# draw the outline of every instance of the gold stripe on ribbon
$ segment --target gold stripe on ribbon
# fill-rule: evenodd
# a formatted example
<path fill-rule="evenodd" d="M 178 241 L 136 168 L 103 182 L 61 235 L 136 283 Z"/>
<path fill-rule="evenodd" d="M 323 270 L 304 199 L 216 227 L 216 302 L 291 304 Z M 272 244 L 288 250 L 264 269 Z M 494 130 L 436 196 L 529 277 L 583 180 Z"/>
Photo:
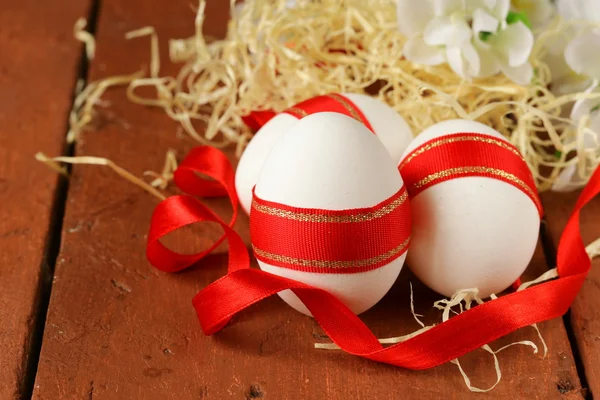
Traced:
<path fill-rule="evenodd" d="M 401 169 L 412 160 L 423 153 L 433 148 L 450 143 L 466 141 L 476 141 L 489 144 L 493 144 L 503 148 L 512 152 L 518 156 L 524 161 L 525 161 L 520 152 L 510 144 L 498 139 L 490 137 L 456 135 L 431 142 L 415 151 L 404 160 L 399 167 Z"/>
<path fill-rule="evenodd" d="M 378 256 L 362 260 L 344 261 L 335 261 L 313 260 L 302 259 L 274 254 L 262 250 L 255 247 L 253 247 L 255 254 L 267 260 L 273 260 L 282 263 L 295 265 L 304 267 L 323 268 L 341 269 L 343 268 L 364 267 L 380 263 L 401 253 L 406 250 L 410 240 L 410 237 L 401 244 L 395 248 L 385 253 Z"/>
<path fill-rule="evenodd" d="M 295 212 L 259 204 L 254 200 L 252 204 L 252 208 L 259 212 L 283 218 L 304 222 L 312 222 L 321 223 L 325 222 L 342 223 L 350 223 L 370 221 L 381 217 L 390 213 L 406 201 L 408 197 L 407 191 L 403 189 L 402 195 L 387 205 L 375 211 L 352 215 L 323 215 Z"/>
<path fill-rule="evenodd" d="M 365 122 L 357 112 L 355 108 L 351 106 L 347 99 L 340 95 L 333 93 L 331 93 L 326 96 L 336 101 L 341 104 L 354 119 L 364 124 Z"/>
<path fill-rule="evenodd" d="M 454 175 L 461 174 L 484 173 L 501 177 L 515 184 L 526 192 L 533 201 L 538 209 L 542 211 L 542 207 L 538 197 L 531 188 L 515 175 L 499 169 L 480 166 L 468 166 L 466 167 L 451 168 L 431 174 L 412 185 L 414 189 L 418 189 L 436 180 L 446 178 Z"/>
<path fill-rule="evenodd" d="M 299 118 L 303 118 L 309 115 L 308 114 L 305 110 L 296 107 L 292 107 L 288 109 L 284 112 L 291 114 L 296 117 Z"/>

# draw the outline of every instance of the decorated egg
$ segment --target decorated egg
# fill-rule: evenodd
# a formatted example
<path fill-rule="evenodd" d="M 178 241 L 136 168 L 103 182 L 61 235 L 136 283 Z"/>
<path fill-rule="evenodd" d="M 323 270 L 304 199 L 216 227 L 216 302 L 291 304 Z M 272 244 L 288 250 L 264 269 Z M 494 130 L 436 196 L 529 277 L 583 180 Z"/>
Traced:
<path fill-rule="evenodd" d="M 277 143 L 266 159 L 254 190 L 250 219 L 251 239 L 254 253 L 262 270 L 324 289 L 335 295 L 355 313 L 361 313 L 376 304 L 388 291 L 402 269 L 410 236 L 410 212 L 407 193 L 394 161 L 378 139 L 361 122 L 340 113 L 324 112 L 310 115 L 297 122 Z M 279 292 L 281 298 L 298 311 L 310 315 L 308 310 L 291 290 Z"/>
<path fill-rule="evenodd" d="M 260 172 L 267 156 L 273 146 L 299 119 L 317 112 L 337 112 L 351 117 L 361 122 L 377 135 L 395 162 L 398 162 L 403 152 L 413 138 L 412 131 L 405 121 L 399 114 L 386 104 L 370 96 L 358 94 L 329 94 L 309 99 L 273 117 L 258 130 L 240 158 L 235 177 L 235 186 L 243 209 L 248 213 L 252 197 L 252 189 L 256 183 Z"/>
<path fill-rule="evenodd" d="M 533 177 L 518 149 L 492 128 L 477 122 L 465 120 L 450 120 L 433 125 L 418 135 L 405 152 L 398 167 L 409 192 L 412 221 L 411 242 L 407 262 L 414 274 L 430 288 L 448 297 L 460 289 L 477 288 L 482 298 L 501 292 L 517 280 L 529 264 L 537 244 L 542 209 Z"/>

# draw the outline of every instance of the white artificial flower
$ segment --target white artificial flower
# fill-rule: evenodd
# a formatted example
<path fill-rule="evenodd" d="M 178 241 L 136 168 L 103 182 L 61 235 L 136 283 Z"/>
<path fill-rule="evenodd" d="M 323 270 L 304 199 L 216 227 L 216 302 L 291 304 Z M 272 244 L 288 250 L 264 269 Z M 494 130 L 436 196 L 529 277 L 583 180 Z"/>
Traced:
<path fill-rule="evenodd" d="M 588 118 L 587 128 L 584 132 L 583 143 L 583 147 L 584 151 L 600 151 L 600 99 L 579 99 L 573 106 L 570 117 L 574 124 L 578 125 L 583 118 Z M 563 192 L 569 192 L 581 188 L 586 183 L 583 177 L 579 176 L 577 165 L 573 164 L 566 167 L 560 172 L 552 187 L 552 191 Z M 596 80 L 584 93 L 600 92 L 600 86 L 599 88 Z M 596 46 L 600 47 L 599 42 Z M 580 154 L 580 157 L 584 155 Z"/>
<path fill-rule="evenodd" d="M 548 53 L 544 61 L 547 63 L 552 73 L 552 90 L 558 94 L 564 94 L 582 91 L 589 87 L 593 79 L 586 71 L 579 72 L 571 68 L 565 58 L 566 56 L 565 52 L 571 41 L 576 40 L 579 36 L 587 33 L 592 29 L 591 25 L 595 23 L 600 23 L 600 4 L 595 0 L 557 0 L 556 5 L 559 15 L 566 21 L 572 20 L 579 22 L 564 31 L 551 43 L 547 45 Z M 579 43 L 577 48 L 573 47 L 573 51 L 583 54 L 593 51 L 593 43 L 588 40 Z"/>
<path fill-rule="evenodd" d="M 458 75 L 465 78 L 490 76 L 502 72 L 517 83 L 526 84 L 530 82 L 533 75 L 533 69 L 528 60 L 534 41 L 533 34 L 524 22 L 510 13 L 510 0 L 398 0 L 397 13 L 399 29 L 408 39 L 403 50 L 405 58 L 414 62 L 427 65 L 436 65 L 447 62 Z"/>
<path fill-rule="evenodd" d="M 596 1 L 584 0 L 558 0 L 557 8 L 561 16 L 567 20 L 586 21 L 591 24 L 579 23 L 569 29 L 554 44 L 554 48 L 550 47 L 550 55 L 554 57 L 554 63 L 549 62 L 553 75 L 553 89 L 559 93 L 567 93 L 581 91 L 585 88 L 585 93 L 600 92 L 598 84 L 600 80 L 600 31 L 592 27 L 592 23 L 600 23 L 600 9 Z M 584 118 L 588 121 L 584 132 L 583 145 L 584 154 L 579 153 L 579 157 L 585 157 L 585 152 L 600 152 L 600 101 L 596 99 L 580 99 L 574 103 L 570 117 L 574 124 L 579 125 Z M 553 185 L 552 190 L 562 192 L 575 190 L 582 187 L 585 183 L 585 179 L 578 174 L 578 165 L 570 165 L 562 170 Z"/>

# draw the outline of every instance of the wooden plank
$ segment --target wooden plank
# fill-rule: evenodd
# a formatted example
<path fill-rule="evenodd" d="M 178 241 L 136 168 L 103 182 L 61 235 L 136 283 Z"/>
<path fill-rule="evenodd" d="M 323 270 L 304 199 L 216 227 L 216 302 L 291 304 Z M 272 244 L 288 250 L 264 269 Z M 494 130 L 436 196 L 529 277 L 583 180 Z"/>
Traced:
<path fill-rule="evenodd" d="M 52 259 L 47 259 L 47 244 L 51 235 L 61 233 L 49 231 L 52 219 L 52 206 L 58 182 L 56 174 L 33 158 L 37 150 L 59 155 L 63 150 L 66 131 L 66 120 L 71 104 L 82 46 L 72 38 L 73 24 L 78 17 L 87 15 L 91 1 L 68 1 L 42 2 L 34 0 L 1 1 L 0 22 L 0 199 L 2 206 L 0 213 L 0 399 L 19 398 L 32 388 L 25 387 L 33 383 L 28 371 L 28 362 L 31 351 L 36 352 L 32 330 L 46 309 L 38 310 L 38 302 L 50 285 Z"/>
<path fill-rule="evenodd" d="M 571 309 L 570 321 L 590 390 L 593 395 L 600 396 L 600 371 L 598 367 L 600 363 L 600 259 L 595 259 L 590 273 Z M 556 248 L 562 232 L 577 200 L 579 192 L 574 193 L 544 193 L 543 200 L 546 211 L 546 217 L 550 233 Z M 596 198 L 583 209 L 580 219 L 581 233 L 586 244 L 600 237 L 600 198 Z"/>
<path fill-rule="evenodd" d="M 235 318 L 234 323 L 215 337 L 203 337 L 190 302 L 197 291 L 226 272 L 226 253 L 213 254 L 192 270 L 170 276 L 156 271 L 144 260 L 147 226 L 156 200 L 116 177 L 110 171 L 89 167 L 74 167 L 65 220 L 64 245 L 58 262 L 34 399 L 86 398 L 203 399 L 325 399 L 471 398 L 455 366 L 448 364 L 431 370 L 415 372 L 378 364 L 338 352 L 316 351 L 312 343 L 325 340 L 316 322 L 301 315 L 274 297 Z M 162 38 L 163 56 L 167 37 L 184 37 L 192 33 L 193 16 L 186 2 L 158 2 L 105 0 L 99 21 L 97 58 L 92 67 L 92 78 L 135 71 L 149 55 L 146 43 L 123 41 L 125 31 L 153 24 Z M 112 104 L 112 112 L 128 122 L 129 129 L 114 123 L 86 135 L 76 150 L 79 155 L 105 155 L 139 175 L 148 168 L 161 169 L 165 148 L 177 148 L 183 154 L 192 144 L 175 136 L 176 126 L 159 111 L 129 104 L 121 92 L 109 92 L 104 98 Z M 563 323 L 560 319 L 540 325 L 550 350 L 547 360 L 532 354 L 530 348 L 514 347 L 500 355 L 504 377 L 493 395 L 498 398 L 578 398 L 580 386 Z M 389 295 L 363 318 L 381 337 L 405 334 L 418 328 L 409 311 L 408 269 Z M 464 366 L 477 386 L 492 385 L 495 377 L 491 358 L 479 351 L 464 357 Z M 209 1 L 208 32 L 222 35 L 227 17 L 224 2 Z M 427 311 L 435 297 L 421 286 L 416 285 L 417 311 Z M 495 349 L 511 341 L 536 340 L 535 332 L 528 328 L 492 344 Z M 547 268 L 541 250 L 537 253 L 528 277 L 537 276 Z M 236 228 L 248 239 L 248 220 L 243 216 Z M 220 213 L 228 208 L 225 200 L 210 202 Z M 186 248 L 207 239 L 186 237 Z"/>

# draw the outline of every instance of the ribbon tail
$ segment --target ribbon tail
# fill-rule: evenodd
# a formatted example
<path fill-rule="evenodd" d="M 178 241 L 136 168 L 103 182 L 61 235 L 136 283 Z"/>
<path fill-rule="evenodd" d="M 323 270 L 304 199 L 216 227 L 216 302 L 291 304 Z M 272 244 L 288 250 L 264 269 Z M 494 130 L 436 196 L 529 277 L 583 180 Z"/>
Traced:
<path fill-rule="evenodd" d="M 571 216 L 568 221 L 560 240 L 557 252 L 557 267 L 560 276 L 566 276 L 575 274 L 583 270 L 587 274 L 591 266 L 591 261 L 586 251 L 579 229 L 580 210 L 595 197 L 600 191 L 600 167 L 595 170 L 588 183 L 580 195 Z"/>

